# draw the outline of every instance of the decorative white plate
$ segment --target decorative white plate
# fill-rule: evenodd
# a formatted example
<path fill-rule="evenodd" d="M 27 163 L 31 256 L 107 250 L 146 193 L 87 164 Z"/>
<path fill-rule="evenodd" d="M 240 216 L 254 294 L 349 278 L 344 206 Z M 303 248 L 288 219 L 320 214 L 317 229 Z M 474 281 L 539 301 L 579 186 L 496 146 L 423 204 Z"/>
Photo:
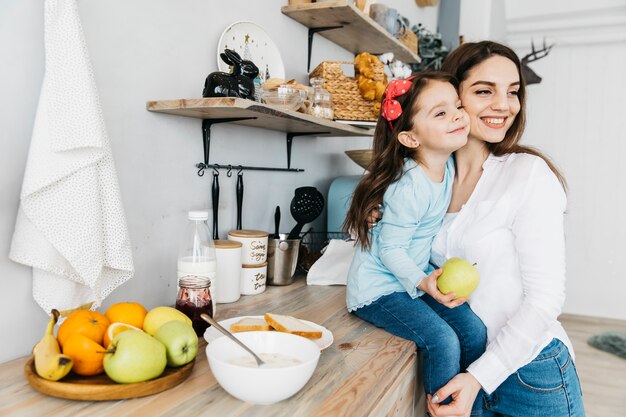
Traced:
<path fill-rule="evenodd" d="M 314 328 L 322 331 L 322 337 L 318 339 L 309 339 L 316 343 L 319 347 L 322 350 L 332 345 L 334 340 L 332 332 L 320 325 L 306 320 L 298 319 L 301 321 Z M 230 331 L 230 326 L 234 323 L 244 318 L 252 318 L 263 319 L 265 316 L 241 316 L 223 320 L 218 322 L 221 326 Z M 214 340 L 220 337 L 225 337 L 222 333 L 215 329 L 211 326 L 205 331 L 204 336 L 205 340 L 209 343 Z"/>
<path fill-rule="evenodd" d="M 285 71 L 283 62 L 278 48 L 264 30 L 263 28 L 251 22 L 242 21 L 234 23 L 224 30 L 218 42 L 217 55 L 218 70 L 225 72 L 230 72 L 230 66 L 221 59 L 220 55 L 226 49 L 230 49 L 235 51 L 244 59 L 251 60 L 259 69 L 262 82 L 270 78 L 285 78 Z"/>

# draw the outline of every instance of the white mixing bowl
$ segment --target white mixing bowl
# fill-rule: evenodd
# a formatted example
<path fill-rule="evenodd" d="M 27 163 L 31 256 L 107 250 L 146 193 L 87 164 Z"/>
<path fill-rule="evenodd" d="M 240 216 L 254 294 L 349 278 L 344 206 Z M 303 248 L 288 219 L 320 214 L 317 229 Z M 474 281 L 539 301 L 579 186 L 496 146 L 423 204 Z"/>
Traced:
<path fill-rule="evenodd" d="M 319 347 L 312 341 L 303 337 L 276 331 L 253 331 L 238 333 L 234 335 L 257 354 L 279 354 L 300 360 L 299 364 L 276 368 L 268 367 L 250 367 L 233 364 L 229 362 L 246 356 L 251 357 L 247 352 L 227 337 L 221 337 L 211 342 L 206 349 L 206 354 L 211 371 L 222 388 L 234 397 L 255 404 L 271 404 L 289 398 L 300 390 L 308 381 L 312 375 L 319 360 L 320 352 Z"/>

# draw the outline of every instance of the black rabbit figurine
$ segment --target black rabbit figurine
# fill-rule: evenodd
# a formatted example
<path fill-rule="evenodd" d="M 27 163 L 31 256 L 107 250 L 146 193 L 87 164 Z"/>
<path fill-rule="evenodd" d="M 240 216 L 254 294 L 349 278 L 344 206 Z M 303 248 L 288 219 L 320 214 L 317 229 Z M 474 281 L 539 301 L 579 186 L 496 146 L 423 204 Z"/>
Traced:
<path fill-rule="evenodd" d="M 203 97 L 238 97 L 246 99 L 254 100 L 255 89 L 254 84 L 254 79 L 259 75 L 259 68 L 251 61 L 242 59 L 238 53 L 232 50 L 226 49 L 220 55 L 221 59 L 232 67 L 232 73 L 218 72 L 211 73 L 206 77 L 203 93 Z"/>

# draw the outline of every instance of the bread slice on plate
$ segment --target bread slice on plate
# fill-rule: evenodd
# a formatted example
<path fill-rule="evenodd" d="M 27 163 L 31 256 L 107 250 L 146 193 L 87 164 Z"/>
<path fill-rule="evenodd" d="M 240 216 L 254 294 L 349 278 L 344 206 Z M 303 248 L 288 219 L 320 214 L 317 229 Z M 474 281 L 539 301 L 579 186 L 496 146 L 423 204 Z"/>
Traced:
<path fill-rule="evenodd" d="M 266 313 L 264 317 L 266 322 L 273 328 L 278 331 L 290 333 L 313 339 L 318 339 L 322 337 L 322 331 L 312 327 L 298 319 L 291 316 L 270 313 Z"/>
<path fill-rule="evenodd" d="M 258 331 L 268 331 L 273 329 L 263 318 L 257 318 L 247 317 L 241 319 L 234 323 L 230 325 L 230 330 L 233 332 Z"/>

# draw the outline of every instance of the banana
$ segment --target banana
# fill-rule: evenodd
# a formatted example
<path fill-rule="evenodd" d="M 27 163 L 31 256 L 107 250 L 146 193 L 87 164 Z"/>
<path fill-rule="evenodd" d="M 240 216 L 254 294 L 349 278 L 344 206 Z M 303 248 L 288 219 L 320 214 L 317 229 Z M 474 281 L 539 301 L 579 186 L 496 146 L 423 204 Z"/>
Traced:
<path fill-rule="evenodd" d="M 37 343 L 33 349 L 34 360 L 36 373 L 43 378 L 52 381 L 56 381 L 62 378 L 68 374 L 72 368 L 73 362 L 69 356 L 61 354 L 61 350 L 58 342 L 53 333 L 54 327 L 60 315 L 59 310 L 53 309 L 51 313 L 51 317 L 46 328 L 43 338 Z"/>

